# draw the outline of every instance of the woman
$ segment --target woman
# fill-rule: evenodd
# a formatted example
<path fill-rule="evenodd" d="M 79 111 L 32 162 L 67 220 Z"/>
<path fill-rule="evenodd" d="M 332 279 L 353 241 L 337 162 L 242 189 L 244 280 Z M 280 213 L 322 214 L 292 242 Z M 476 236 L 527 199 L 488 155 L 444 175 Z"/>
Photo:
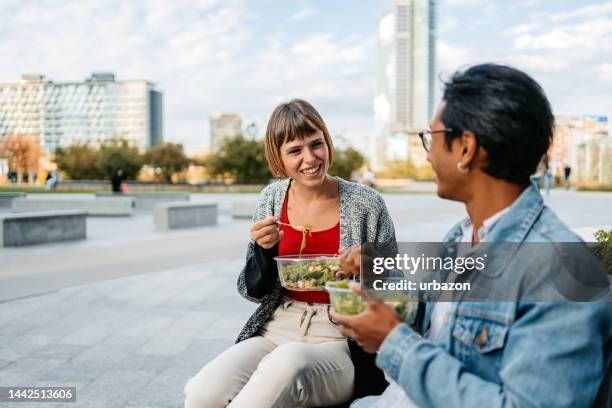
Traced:
<path fill-rule="evenodd" d="M 186 386 L 186 407 L 222 407 L 231 402 L 230 406 L 255 408 L 263 407 L 324 406 L 336 405 L 350 400 L 354 394 L 363 395 L 364 391 L 382 392 L 385 383 L 382 373 L 375 368 L 373 354 L 367 354 L 345 338 L 329 317 L 329 299 L 325 292 L 296 292 L 281 288 L 274 256 L 296 254 L 300 251 L 302 232 L 285 224 L 296 226 L 311 225 L 311 231 L 302 254 L 324 253 L 332 254 L 349 247 L 366 242 L 395 242 L 394 229 L 382 197 L 372 189 L 327 175 L 333 160 L 333 145 L 325 123 L 319 114 L 308 102 L 297 99 L 278 106 L 271 115 L 266 132 L 266 157 L 273 174 L 282 179 L 263 189 L 260 202 L 255 211 L 246 264 L 238 279 L 239 293 L 249 300 L 261 304 L 246 324 L 234 345 L 204 367 Z"/>

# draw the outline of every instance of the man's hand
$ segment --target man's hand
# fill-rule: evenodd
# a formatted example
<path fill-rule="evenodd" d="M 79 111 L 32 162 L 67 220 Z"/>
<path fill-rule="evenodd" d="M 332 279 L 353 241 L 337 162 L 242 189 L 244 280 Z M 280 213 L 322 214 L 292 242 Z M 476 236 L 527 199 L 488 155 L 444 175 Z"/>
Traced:
<path fill-rule="evenodd" d="M 339 250 L 339 263 L 340 271 L 336 275 L 342 278 L 347 278 L 353 276 L 360 276 L 361 254 L 361 246 L 355 246 Z"/>
<path fill-rule="evenodd" d="M 370 301 L 368 308 L 360 314 L 352 316 L 342 315 L 330 310 L 330 315 L 332 319 L 341 325 L 340 331 L 344 335 L 353 339 L 367 352 L 373 353 L 377 351 L 384 340 L 387 336 L 401 321 L 393 308 L 378 300 Z M 355 293 L 363 296 L 363 292 L 359 284 L 351 283 L 351 287 Z"/>

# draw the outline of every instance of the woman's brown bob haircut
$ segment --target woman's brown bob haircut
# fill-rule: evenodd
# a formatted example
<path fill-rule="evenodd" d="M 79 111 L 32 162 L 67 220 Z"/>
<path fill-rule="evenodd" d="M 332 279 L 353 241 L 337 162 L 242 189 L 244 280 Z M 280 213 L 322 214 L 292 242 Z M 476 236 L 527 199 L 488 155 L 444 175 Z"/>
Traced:
<path fill-rule="evenodd" d="M 315 108 L 309 103 L 301 99 L 294 99 L 276 107 L 269 120 L 266 131 L 265 146 L 265 153 L 269 168 L 274 176 L 279 178 L 287 177 L 281 157 L 281 147 L 284 143 L 292 141 L 297 138 L 302 140 L 319 130 L 323 133 L 325 141 L 327 145 L 329 156 L 329 167 L 333 163 L 334 151 L 333 144 L 328 130 L 322 118 Z"/>

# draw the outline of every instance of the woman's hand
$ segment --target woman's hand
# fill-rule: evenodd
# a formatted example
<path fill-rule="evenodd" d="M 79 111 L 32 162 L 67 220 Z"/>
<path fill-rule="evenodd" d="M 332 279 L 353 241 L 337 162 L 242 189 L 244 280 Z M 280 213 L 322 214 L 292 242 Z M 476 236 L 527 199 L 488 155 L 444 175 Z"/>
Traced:
<path fill-rule="evenodd" d="M 284 236 L 284 232 L 280 228 L 275 217 L 273 216 L 267 216 L 264 220 L 254 223 L 251 228 L 251 238 L 261 247 L 265 249 L 270 249 Z"/>
<path fill-rule="evenodd" d="M 340 271 L 335 275 L 342 278 L 348 278 L 352 276 L 360 276 L 361 254 L 361 246 L 355 246 L 344 249 L 339 249 L 339 261 Z"/>

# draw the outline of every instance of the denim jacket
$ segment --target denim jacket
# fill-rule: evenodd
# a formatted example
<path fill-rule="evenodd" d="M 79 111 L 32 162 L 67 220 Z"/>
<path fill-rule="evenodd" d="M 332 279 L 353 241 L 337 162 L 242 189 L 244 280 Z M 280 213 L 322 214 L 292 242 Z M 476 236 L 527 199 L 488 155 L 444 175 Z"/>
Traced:
<path fill-rule="evenodd" d="M 377 364 L 421 407 L 591 407 L 611 358 L 612 332 L 612 304 L 609 297 L 603 301 L 585 303 L 569 302 L 558 303 L 484 302 L 456 301 L 449 317 L 442 325 L 439 343 L 434 344 L 406 323 L 399 324 L 384 340 L 377 357 Z M 528 187 L 491 230 L 487 242 L 576 242 L 580 241 L 543 202 L 541 195 L 534 187 Z M 459 242 L 462 238 L 461 222 L 446 235 L 445 242 Z M 552 274 L 558 266 L 554 259 L 543 266 Z M 432 304 L 426 306 L 424 328 L 430 319 Z M 512 273 L 521 273 L 520 268 L 512 268 Z"/>

